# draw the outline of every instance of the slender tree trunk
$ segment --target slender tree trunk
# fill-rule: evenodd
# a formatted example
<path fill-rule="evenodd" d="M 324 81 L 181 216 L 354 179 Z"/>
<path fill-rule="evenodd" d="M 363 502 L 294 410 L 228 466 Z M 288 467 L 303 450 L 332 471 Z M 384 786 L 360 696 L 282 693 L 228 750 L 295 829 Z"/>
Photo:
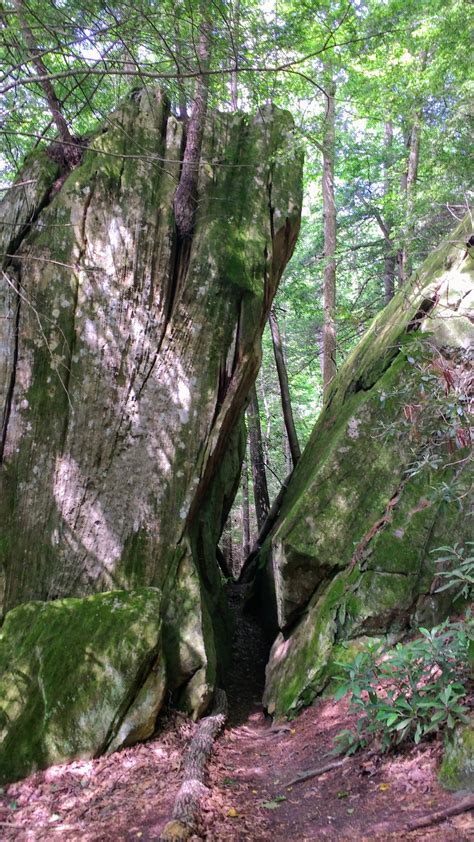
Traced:
<path fill-rule="evenodd" d="M 240 11 L 240 0 L 235 0 L 234 7 L 232 34 L 232 42 L 233 50 L 231 58 L 231 61 L 237 68 L 239 44 L 239 33 Z M 231 103 L 233 111 L 238 110 L 238 75 L 235 69 L 231 74 L 230 87 L 231 99 Z"/>
<path fill-rule="evenodd" d="M 251 540 L 250 527 L 250 516 L 249 493 L 248 468 L 247 459 L 245 459 L 242 468 L 242 518 L 243 540 L 243 557 L 246 558 L 250 551 Z"/>
<path fill-rule="evenodd" d="M 247 411 L 249 434 L 250 453 L 252 468 L 254 496 L 258 530 L 260 531 L 264 523 L 270 507 L 268 489 L 265 468 L 262 437 L 258 400 L 255 385 L 251 393 L 249 405 Z"/>
<path fill-rule="evenodd" d="M 63 149 L 64 162 L 72 166 L 80 160 L 80 155 L 63 114 L 61 104 L 49 79 L 43 79 L 39 84 L 43 90 L 54 122 L 57 128 L 60 140 L 65 145 Z M 48 70 L 43 61 L 40 49 L 36 43 L 35 38 L 26 18 L 26 8 L 22 0 L 13 0 L 13 5 L 17 14 L 23 38 L 35 68 L 39 76 L 43 77 L 48 75 Z"/>
<path fill-rule="evenodd" d="M 416 113 L 415 118 L 410 131 L 408 142 L 408 159 L 406 172 L 403 174 L 401 182 L 401 190 L 405 200 L 406 220 L 404 243 L 402 248 L 399 253 L 399 280 L 400 284 L 405 283 L 411 272 L 410 247 L 414 232 L 413 217 L 414 202 L 419 162 L 422 114 L 421 110 Z"/>
<path fill-rule="evenodd" d="M 286 474 L 290 473 L 293 469 L 294 465 L 292 457 L 287 433 L 285 425 L 283 424 L 284 454 L 285 458 L 285 462 Z"/>
<path fill-rule="evenodd" d="M 386 304 L 390 301 L 394 294 L 395 285 L 396 263 L 396 257 L 391 240 L 393 225 L 390 209 L 385 213 L 385 225 L 384 236 L 385 240 L 384 249 L 384 273 L 383 277 L 384 285 L 384 299 Z M 393 139 L 393 125 L 391 119 L 385 122 L 384 141 L 384 155 L 383 166 L 384 188 L 384 197 L 387 205 L 390 199 L 391 187 L 391 180 L 390 176 L 391 172 Z"/>
<path fill-rule="evenodd" d="M 295 427 L 290 397 L 288 377 L 279 327 L 274 307 L 272 307 L 269 316 L 269 320 L 273 343 L 273 348 L 278 376 L 284 421 L 293 464 L 295 467 L 301 455 L 301 452 Z"/>
<path fill-rule="evenodd" d="M 421 106 L 415 113 L 411 127 L 406 142 L 408 153 L 407 165 L 401 179 L 401 190 L 402 198 L 405 208 L 405 232 L 403 245 L 398 254 L 399 278 L 399 284 L 404 284 L 411 273 L 412 263 L 410 255 L 410 249 L 414 235 L 414 223 L 413 214 L 420 155 L 420 145 L 423 115 Z M 420 73 L 424 72 L 427 62 L 427 52 L 423 51 L 420 58 L 421 62 Z"/>
<path fill-rule="evenodd" d="M 178 18 L 176 17 L 174 21 L 174 46 L 176 58 L 178 95 L 178 116 L 185 124 L 187 121 L 187 104 L 186 87 L 183 79 L 181 75 L 182 67 L 182 63 L 181 36 L 179 28 Z"/>
<path fill-rule="evenodd" d="M 326 399 L 329 386 L 336 373 L 336 330 L 335 319 L 336 297 L 336 263 L 335 259 L 336 245 L 336 214 L 334 190 L 335 130 L 335 101 L 336 85 L 330 73 L 325 87 L 327 98 L 326 114 L 324 126 L 322 149 L 323 155 L 323 171 L 322 182 L 323 204 L 324 246 L 325 267 L 324 272 L 323 297 L 324 316 L 323 337 L 323 379 L 324 399 Z"/>
<path fill-rule="evenodd" d="M 176 225 L 179 233 L 183 238 L 191 236 L 194 228 L 195 218 L 198 202 L 198 190 L 199 168 L 208 101 L 209 77 L 205 72 L 197 78 L 195 89 L 193 104 L 188 126 L 186 143 L 180 180 L 174 199 L 174 209 Z M 200 35 L 197 50 L 197 54 L 201 71 L 207 70 L 209 65 L 211 24 L 204 18 L 200 28 Z"/>

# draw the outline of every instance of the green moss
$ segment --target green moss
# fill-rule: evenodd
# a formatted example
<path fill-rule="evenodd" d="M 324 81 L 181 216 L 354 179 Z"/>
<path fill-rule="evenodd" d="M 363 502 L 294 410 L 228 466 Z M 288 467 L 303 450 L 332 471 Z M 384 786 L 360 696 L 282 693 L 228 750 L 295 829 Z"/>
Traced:
<path fill-rule="evenodd" d="M 0 633 L 0 670 L 2 677 L 0 696 L 0 781 L 12 780 L 53 763 L 76 757 L 91 757 L 104 749 L 117 731 L 126 712 L 160 652 L 160 591 L 148 588 L 131 592 L 115 591 L 80 599 L 64 599 L 48 603 L 36 602 L 23 604 L 7 614 Z"/>
<path fill-rule="evenodd" d="M 263 701 L 270 713 L 279 716 L 286 714 L 293 715 L 302 707 L 310 703 L 325 684 L 325 669 L 333 646 L 337 625 L 337 612 L 345 587 L 344 579 L 340 576 L 334 579 L 328 589 L 327 598 L 323 596 L 319 599 L 315 596 L 307 613 L 300 621 L 287 640 L 281 635 L 275 640 L 267 670 L 267 680 Z"/>
<path fill-rule="evenodd" d="M 431 548 L 454 542 L 464 535 L 462 504 L 453 503 L 448 514 L 445 501 L 454 481 L 453 500 L 466 499 L 458 475 L 462 457 L 453 469 L 453 455 L 437 431 L 448 425 L 438 407 L 443 384 L 433 382 L 433 345 L 443 348 L 448 340 L 452 347 L 442 353 L 457 366 L 455 376 L 463 377 L 466 363 L 464 357 L 466 311 L 473 267 L 456 243 L 463 238 L 470 222 L 465 221 L 378 317 L 336 377 L 328 400 L 291 480 L 276 527 L 261 553 L 268 566 L 272 559 L 280 629 L 293 628 L 284 644 L 285 658 L 279 657 L 277 646 L 269 663 L 266 694 L 268 705 L 282 712 L 311 697 L 329 675 L 320 652 L 326 652 L 328 637 L 340 640 L 367 634 L 384 634 L 409 628 L 431 605 L 433 618 L 443 602 L 430 594 L 435 571 Z M 336 570 L 348 571 L 335 577 L 345 583 L 335 610 L 332 599 L 333 577 Z M 335 634 L 325 623 L 328 611 L 333 614 L 337 626 Z M 324 641 L 314 645 L 318 629 L 325 627 Z M 465 327 L 451 330 L 448 323 L 457 323 L 458 315 Z"/>
<path fill-rule="evenodd" d="M 439 773 L 439 780 L 443 787 L 449 790 L 467 790 L 474 791 L 474 718 L 469 725 L 457 727 L 453 734 L 448 735 L 445 742 L 445 749 Z"/>

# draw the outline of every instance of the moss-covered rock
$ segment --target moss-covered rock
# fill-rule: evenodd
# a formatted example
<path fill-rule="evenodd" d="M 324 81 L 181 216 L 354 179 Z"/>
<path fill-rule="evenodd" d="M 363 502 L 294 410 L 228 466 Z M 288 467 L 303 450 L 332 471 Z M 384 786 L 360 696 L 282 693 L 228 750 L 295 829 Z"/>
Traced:
<path fill-rule="evenodd" d="M 446 738 L 444 753 L 439 773 L 439 781 L 447 790 L 465 790 L 474 791 L 474 717 L 469 724 L 458 726 L 452 734 Z"/>
<path fill-rule="evenodd" d="M 259 365 L 261 336 L 278 282 L 296 241 L 301 211 L 302 160 L 289 113 L 268 107 L 257 115 L 208 113 L 199 173 L 199 206 L 192 238 L 183 243 L 177 236 L 172 207 L 183 153 L 183 129 L 160 90 L 135 92 L 91 137 L 79 166 L 62 178 L 44 150 L 36 152 L 23 176 L 36 178 L 36 193 L 9 193 L 1 208 L 18 235 L 10 247 L 15 257 L 6 267 L 8 279 L 0 321 L 0 415 L 4 420 L 0 499 L 0 589 L 5 613 L 24 602 L 80 597 L 103 590 L 156 587 L 161 590 L 167 690 L 195 716 L 202 712 L 211 697 L 229 639 L 215 550 L 238 477 L 242 456 L 241 419 Z M 116 746 L 141 733 L 142 706 L 158 692 L 161 679 L 150 678 L 111 745 Z"/>
<path fill-rule="evenodd" d="M 469 438 L 464 417 L 465 398 L 469 389 L 471 316 L 474 282 L 474 260 L 465 244 L 471 232 L 467 219 L 377 318 L 334 379 L 329 398 L 288 487 L 278 521 L 261 551 L 262 583 L 272 574 L 274 589 L 265 584 L 267 599 L 274 597 L 281 633 L 273 648 L 267 671 L 265 703 L 279 714 L 294 710 L 311 700 L 327 683 L 332 648 L 344 640 L 402 632 L 421 622 L 434 624 L 449 608 L 446 594 L 436 594 L 434 548 L 470 538 L 466 515 L 471 481 L 466 446 Z"/>
<path fill-rule="evenodd" d="M 71 598 L 48 603 L 34 602 L 24 604 L 8 613 L 0 632 L 0 781 L 11 781 L 37 769 L 72 758 L 95 756 L 109 749 L 131 744 L 152 734 L 165 691 L 165 671 L 161 645 L 161 592 L 154 588 L 146 588 L 130 592 L 112 591 L 81 599 Z"/>

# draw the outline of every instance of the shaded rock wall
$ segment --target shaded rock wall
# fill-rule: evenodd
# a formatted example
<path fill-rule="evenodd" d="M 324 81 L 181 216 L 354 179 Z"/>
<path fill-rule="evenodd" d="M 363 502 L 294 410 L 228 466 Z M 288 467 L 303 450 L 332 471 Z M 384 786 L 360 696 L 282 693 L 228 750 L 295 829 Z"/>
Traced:
<path fill-rule="evenodd" d="M 225 622 L 214 550 L 238 479 L 242 451 L 240 424 L 247 396 L 259 365 L 261 334 L 278 281 L 295 244 L 300 221 L 302 161 L 294 140 L 290 114 L 268 108 L 256 116 L 211 113 L 207 120 L 199 179 L 199 206 L 192 240 L 178 238 L 173 217 L 173 197 L 179 180 L 183 145 L 183 125 L 171 115 L 166 99 L 155 89 L 134 94 L 89 140 L 81 164 L 66 177 L 44 151 L 34 153 L 2 205 L 2 276 L 0 280 L 0 396 L 2 403 L 0 530 L 0 578 L 4 587 L 4 612 L 31 600 L 49 601 L 107 591 L 148 587 L 159 588 L 167 687 L 197 715 L 204 709 L 215 683 L 217 664 L 215 632 Z"/>
<path fill-rule="evenodd" d="M 434 548 L 469 538 L 469 489 L 473 480 L 468 454 L 467 406 L 473 391 L 472 364 L 472 308 L 474 281 L 474 257 L 466 242 L 472 230 L 466 220 L 375 320 L 372 326 L 342 368 L 334 382 L 330 397 L 289 485 L 278 522 L 259 555 L 267 600 L 273 596 L 279 629 L 267 670 L 265 703 L 272 712 L 285 713 L 311 701 L 327 682 L 336 644 L 361 636 L 400 633 L 413 626 L 433 624 L 449 607 L 449 595 L 436 595 Z"/>

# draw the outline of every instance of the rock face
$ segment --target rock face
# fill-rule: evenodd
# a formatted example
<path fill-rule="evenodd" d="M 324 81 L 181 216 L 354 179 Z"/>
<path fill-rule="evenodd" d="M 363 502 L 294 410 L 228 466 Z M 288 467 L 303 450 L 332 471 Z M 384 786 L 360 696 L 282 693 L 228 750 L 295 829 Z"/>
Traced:
<path fill-rule="evenodd" d="M 270 711 L 283 715 L 309 703 L 327 682 L 339 643 L 369 635 L 398 634 L 413 626 L 433 624 L 449 608 L 449 597 L 436 593 L 435 548 L 468 538 L 468 492 L 471 481 L 466 450 L 470 440 L 466 419 L 467 400 L 472 391 L 472 303 L 474 284 L 474 250 L 465 244 L 472 232 L 466 220 L 379 316 L 338 374 L 327 403 L 289 485 L 278 522 L 260 552 L 260 564 L 268 601 L 273 593 L 279 631 L 268 665 L 264 702 Z"/>
<path fill-rule="evenodd" d="M 71 758 L 94 756 L 104 751 L 128 745 L 153 734 L 157 714 L 165 694 L 166 678 L 162 651 L 160 609 L 161 594 L 158 589 L 145 588 L 130 592 L 114 591 L 80 599 L 72 598 L 49 602 L 30 602 L 17 607 L 7 614 L 0 635 L 0 782 L 13 780 L 39 768 Z"/>
<path fill-rule="evenodd" d="M 253 118 L 243 114 L 209 114 L 204 138 L 199 181 L 199 206 L 192 240 L 177 237 L 172 210 L 183 146 L 183 125 L 171 115 L 165 98 L 154 89 L 137 93 L 89 139 L 81 164 L 66 177 L 44 151 L 35 153 L 1 205 L 3 269 L 0 285 L 0 394 L 2 409 L 0 516 L 0 580 L 4 585 L 4 612 L 31 600 L 49 601 L 119 589 L 159 588 L 168 687 L 197 715 L 211 697 L 216 675 L 216 633 L 225 621 L 214 551 L 238 478 L 242 453 L 241 418 L 260 361 L 260 337 L 277 284 L 295 243 L 300 219 L 302 162 L 293 137 L 290 115 L 270 108 Z"/>
<path fill-rule="evenodd" d="M 470 723 L 457 727 L 451 737 L 447 738 L 442 762 L 439 773 L 439 780 L 446 789 L 455 791 L 464 790 L 474 791 L 474 717 L 471 716 Z"/>

